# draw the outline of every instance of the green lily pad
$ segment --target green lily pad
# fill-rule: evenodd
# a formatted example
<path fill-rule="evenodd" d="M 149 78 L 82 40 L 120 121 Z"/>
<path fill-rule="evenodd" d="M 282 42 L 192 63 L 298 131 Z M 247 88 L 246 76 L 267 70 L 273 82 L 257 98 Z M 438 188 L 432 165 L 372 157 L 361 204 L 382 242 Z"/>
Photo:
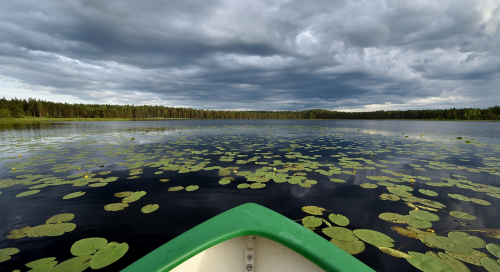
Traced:
<path fill-rule="evenodd" d="M 434 208 L 438 209 L 442 209 L 446 207 L 445 205 L 439 202 L 426 199 L 419 199 L 418 202 L 424 205 Z"/>
<path fill-rule="evenodd" d="M 137 191 L 135 192 L 134 192 L 128 196 L 122 199 L 122 203 L 126 203 L 125 204 L 137 201 L 138 200 L 143 196 L 147 194 L 146 193 L 145 191 Z"/>
<path fill-rule="evenodd" d="M 198 185 L 190 185 L 186 187 L 185 190 L 189 192 L 192 191 L 194 191 L 200 188 L 199 187 Z"/>
<path fill-rule="evenodd" d="M 266 187 L 266 184 L 265 183 L 255 182 L 256 183 L 252 183 L 250 186 L 251 189 L 260 189 Z"/>
<path fill-rule="evenodd" d="M 113 203 L 105 206 L 104 209 L 107 211 L 117 211 L 122 210 L 127 207 L 130 206 L 126 203 Z"/>
<path fill-rule="evenodd" d="M 26 191 L 22 193 L 17 194 L 15 197 L 22 197 L 32 195 L 40 192 L 42 190 L 28 190 L 30 191 Z"/>
<path fill-rule="evenodd" d="M 156 211 L 159 207 L 159 205 L 157 204 L 149 204 L 145 206 L 140 210 L 144 213 L 150 213 Z"/>
<path fill-rule="evenodd" d="M 53 216 L 46 220 L 46 224 L 56 224 L 64 222 L 68 222 L 72 220 L 75 216 L 74 214 L 70 213 L 61 213 L 63 214 L 58 214 Z"/>
<path fill-rule="evenodd" d="M 437 259 L 425 254 L 420 253 L 411 251 L 408 252 L 411 257 L 412 258 L 406 258 L 407 261 L 412 265 L 422 271 L 429 272 L 453 272 L 452 268 L 443 262 L 438 260 Z"/>
<path fill-rule="evenodd" d="M 406 253 L 400 251 L 392 248 L 386 247 L 378 247 L 381 251 L 391 256 L 399 258 L 407 258 L 412 257 Z"/>
<path fill-rule="evenodd" d="M 430 190 L 423 189 L 419 189 L 419 192 L 425 195 L 432 196 L 438 196 L 438 193 L 434 191 Z"/>
<path fill-rule="evenodd" d="M 464 264 L 460 261 L 443 252 L 439 252 L 438 255 L 446 264 L 452 268 L 454 272 L 470 272 L 470 269 Z"/>
<path fill-rule="evenodd" d="M 468 247 L 460 245 L 455 244 L 450 238 L 442 236 L 439 236 L 435 235 L 437 236 L 432 236 L 425 238 L 424 242 L 434 247 L 438 248 L 452 252 L 459 253 L 468 253 L 472 252 L 472 249 Z"/>
<path fill-rule="evenodd" d="M 500 263 L 488 257 L 484 257 L 482 258 L 481 258 L 480 262 L 487 271 L 492 272 L 496 272 L 500 271 Z"/>
<path fill-rule="evenodd" d="M 416 239 L 418 239 L 418 233 L 414 231 L 407 228 L 403 228 L 398 226 L 394 226 L 390 228 L 395 231 L 400 235 L 411 238 Z"/>
<path fill-rule="evenodd" d="M 85 194 L 85 192 L 81 191 L 77 192 L 76 192 L 68 194 L 63 197 L 63 199 L 70 199 L 74 198 L 79 197 Z"/>
<path fill-rule="evenodd" d="M 470 198 L 471 202 L 481 205 L 487 206 L 491 205 L 491 203 L 485 200 L 474 198 Z"/>
<path fill-rule="evenodd" d="M 351 242 L 359 240 L 354 234 L 352 231 L 346 228 L 340 227 L 328 227 L 322 229 L 322 232 L 329 237 L 338 240 L 346 242 Z"/>
<path fill-rule="evenodd" d="M 172 187 L 170 187 L 169 186 L 168 191 L 179 191 L 184 189 L 184 187 L 182 186 L 176 186 Z"/>
<path fill-rule="evenodd" d="M 427 229 L 432 227 L 432 223 L 429 221 L 423 220 L 419 220 L 412 217 L 408 215 L 403 216 L 409 220 L 409 221 L 407 224 L 415 228 L 420 229 Z"/>
<path fill-rule="evenodd" d="M 409 212 L 409 215 L 413 218 L 418 220 L 431 221 L 437 221 L 439 220 L 439 216 L 436 215 L 427 211 L 419 210 L 413 210 Z"/>
<path fill-rule="evenodd" d="M 71 248 L 70 251 L 74 256 L 81 256 L 94 254 L 97 250 L 99 250 L 103 248 L 107 245 L 108 241 L 104 238 L 94 237 L 95 238 L 90 238 L 82 239 L 74 243 Z"/>
<path fill-rule="evenodd" d="M 367 189 L 373 189 L 378 187 L 378 185 L 370 183 L 364 183 L 360 184 L 360 187 Z"/>
<path fill-rule="evenodd" d="M 475 220 L 476 218 L 476 216 L 471 215 L 465 212 L 455 211 L 451 211 L 450 214 L 451 216 L 462 219 L 469 220 Z"/>
<path fill-rule="evenodd" d="M 465 246 L 471 248 L 483 248 L 487 245 L 486 244 L 482 239 L 476 236 L 471 236 L 467 233 L 463 232 L 450 232 L 449 231 L 448 236 L 455 244 Z"/>
<path fill-rule="evenodd" d="M 353 231 L 354 234 L 359 238 L 365 242 L 373 245 L 377 247 L 392 247 L 395 245 L 391 243 L 395 241 L 390 237 L 380 232 L 372 230 L 364 229 L 358 229 Z"/>
<path fill-rule="evenodd" d="M 351 255 L 355 255 L 360 253 L 364 251 L 365 250 L 365 246 L 364 242 L 358 240 L 349 242 L 333 239 L 329 241 L 334 244 L 343 250 Z"/>
<path fill-rule="evenodd" d="M 90 267 L 93 269 L 99 269 L 107 266 L 115 262 L 124 256 L 127 251 L 128 251 L 129 247 L 127 243 L 110 243 L 105 247 L 96 252 L 92 257 L 90 261 Z"/>
<path fill-rule="evenodd" d="M 302 211 L 303 211 L 310 214 L 317 215 L 323 215 L 323 211 L 326 211 L 326 209 L 320 207 L 314 206 L 304 206 L 303 208 L 302 206 Z"/>
<path fill-rule="evenodd" d="M 32 268 L 45 267 L 45 265 L 50 264 L 48 265 L 53 264 L 50 268 L 56 265 L 57 263 L 56 258 L 54 257 L 47 257 L 49 258 L 44 258 L 30 262 L 25 265 L 29 268 Z"/>
<path fill-rule="evenodd" d="M 30 228 L 26 231 L 26 236 L 29 237 L 33 237 L 54 236 L 59 236 L 64 234 L 64 233 L 73 231 L 76 227 L 76 224 L 72 223 L 59 223 L 55 224 L 46 224 L 37 226 Z"/>
<path fill-rule="evenodd" d="M 400 200 L 400 197 L 396 195 L 392 194 L 391 194 L 384 193 L 380 195 L 379 198 L 383 200 L 398 201 Z"/>
<path fill-rule="evenodd" d="M 379 215 L 379 218 L 386 221 L 394 223 L 404 224 L 409 223 L 410 219 L 409 218 L 402 215 L 401 214 L 393 213 L 386 212 Z"/>
<path fill-rule="evenodd" d="M 134 192 L 130 191 L 126 191 L 122 192 L 116 193 L 113 195 L 116 197 L 125 197 L 129 196 Z"/>
<path fill-rule="evenodd" d="M 334 223 L 337 225 L 342 226 L 347 226 L 350 222 L 348 218 L 343 215 L 339 214 L 330 214 L 328 218 Z"/>
<path fill-rule="evenodd" d="M 496 244 L 492 243 L 490 243 L 486 245 L 486 249 L 493 255 L 498 258 L 500 258 L 500 246 Z"/>
<path fill-rule="evenodd" d="M 488 256 L 484 253 L 476 250 L 472 250 L 472 252 L 468 253 L 457 253 L 449 251 L 445 251 L 447 254 L 463 262 L 469 263 L 474 265 L 481 266 L 481 261 L 480 263 L 481 258 L 486 257 Z"/>
<path fill-rule="evenodd" d="M 86 256 L 81 256 L 75 257 L 60 263 L 51 269 L 50 272 L 81 272 L 88 268 L 90 265 L 90 260 L 92 256 L 90 255 L 84 255 Z"/>
<path fill-rule="evenodd" d="M 331 178 L 330 181 L 338 183 L 345 183 L 346 181 L 342 179 L 335 178 Z"/>
<path fill-rule="evenodd" d="M 448 196 L 458 200 L 465 201 L 471 201 L 470 198 L 467 197 L 462 195 L 456 194 L 448 194 Z"/>
<path fill-rule="evenodd" d="M 312 228 L 317 227 L 318 227 L 323 224 L 321 223 L 323 222 L 321 218 L 318 218 L 314 216 L 307 216 L 302 219 L 302 224 L 306 227 Z"/>
<path fill-rule="evenodd" d="M 12 248 L 6 248 L 0 249 L 0 263 L 8 260 L 11 259 L 11 256 L 16 254 L 20 252 L 20 250 L 16 248 Z"/>
<path fill-rule="evenodd" d="M 240 183 L 242 184 L 238 184 L 237 187 L 239 189 L 245 189 L 250 187 L 250 184 L 246 183 Z"/>

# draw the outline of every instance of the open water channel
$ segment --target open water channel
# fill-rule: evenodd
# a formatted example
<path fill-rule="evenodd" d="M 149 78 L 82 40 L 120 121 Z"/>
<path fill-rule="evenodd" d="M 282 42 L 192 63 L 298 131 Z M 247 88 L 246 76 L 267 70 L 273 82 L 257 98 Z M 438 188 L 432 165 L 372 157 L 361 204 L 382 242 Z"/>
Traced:
<path fill-rule="evenodd" d="M 319 235 L 340 246 L 376 271 L 413 271 L 435 261 L 445 263 L 455 271 L 486 271 L 480 260 L 487 257 L 494 261 L 500 258 L 500 122 L 486 122 L 321 120 L 168 120 L 164 121 L 97 122 L 56 122 L 37 124 L 0 124 L 0 271 L 28 271 L 33 268 L 48 268 L 74 258 L 71 248 L 76 242 L 86 238 L 99 237 L 130 247 L 124 256 L 97 271 L 118 271 L 180 234 L 210 218 L 243 203 L 252 202 L 262 205 L 308 226 Z M 321 214 L 312 214 L 310 206 L 318 207 L 324 209 Z M 317 221 L 304 219 L 309 216 L 325 219 L 317 226 Z M 399 255 L 412 253 L 413 263 Z M 377 239 L 366 238 L 366 231 Z"/>

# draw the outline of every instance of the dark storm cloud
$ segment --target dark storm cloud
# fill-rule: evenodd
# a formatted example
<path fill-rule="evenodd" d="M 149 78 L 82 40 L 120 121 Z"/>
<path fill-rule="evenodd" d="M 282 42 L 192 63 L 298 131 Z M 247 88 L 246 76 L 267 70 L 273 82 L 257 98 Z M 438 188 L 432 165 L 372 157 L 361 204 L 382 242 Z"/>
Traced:
<path fill-rule="evenodd" d="M 500 83 L 500 4 L 496 1 L 430 1 L 426 2 L 404 1 L 228 1 L 27 1 L 19 0 L 3 3 L 0 8 L 0 85 L 1 95 L 13 97 L 12 92 L 5 92 L 10 86 L 21 91 L 15 95 L 60 101 L 64 95 L 82 103 L 152 104 L 217 109 L 297 110 L 315 108 L 346 110 L 364 110 L 455 107 L 487 107 L 500 100 L 497 87 Z"/>

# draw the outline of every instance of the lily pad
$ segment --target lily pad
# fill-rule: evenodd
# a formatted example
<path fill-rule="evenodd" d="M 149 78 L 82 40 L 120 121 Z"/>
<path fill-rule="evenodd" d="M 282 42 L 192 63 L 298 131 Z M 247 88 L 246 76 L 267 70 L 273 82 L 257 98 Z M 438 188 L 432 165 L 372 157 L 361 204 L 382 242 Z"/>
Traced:
<path fill-rule="evenodd" d="M 450 214 L 451 216 L 462 219 L 469 220 L 475 220 L 476 218 L 476 216 L 471 215 L 465 212 L 455 211 L 451 211 Z"/>
<path fill-rule="evenodd" d="M 250 187 L 250 184 L 246 183 L 240 183 L 242 184 L 238 184 L 237 187 L 239 189 L 245 189 Z"/>
<path fill-rule="evenodd" d="M 127 207 L 130 206 L 126 203 L 113 203 L 105 206 L 104 209 L 107 211 L 117 211 L 122 210 Z"/>
<path fill-rule="evenodd" d="M 304 206 L 303 208 L 302 206 L 302 211 L 303 211 L 310 214 L 317 215 L 323 215 L 323 211 L 326 211 L 326 209 L 320 207 L 314 206 Z"/>
<path fill-rule="evenodd" d="M 63 199 L 70 199 L 74 198 L 79 197 L 85 194 L 85 192 L 81 191 L 77 192 L 76 192 L 68 194 L 63 197 Z"/>
<path fill-rule="evenodd" d="M 431 221 L 437 221 L 439 220 L 439 216 L 436 215 L 427 211 L 419 210 L 413 210 L 409 212 L 409 213 L 411 217 L 418 220 Z"/>
<path fill-rule="evenodd" d="M 189 192 L 192 191 L 194 191 L 200 188 L 199 187 L 198 185 L 190 185 L 186 187 L 185 190 Z"/>
<path fill-rule="evenodd" d="M 387 212 L 379 215 L 379 218 L 386 221 L 394 223 L 405 224 L 409 222 L 410 220 L 409 218 L 404 216 L 400 214 Z"/>
<path fill-rule="evenodd" d="M 156 211 L 159 207 L 159 205 L 157 204 L 149 204 L 145 206 L 140 210 L 144 213 L 150 213 Z"/>
<path fill-rule="evenodd" d="M 28 190 L 30 191 L 26 191 L 22 193 L 17 194 L 15 197 L 22 197 L 32 195 L 40 192 L 42 190 Z"/>
<path fill-rule="evenodd" d="M 176 186 L 172 187 L 170 187 L 169 186 L 168 191 L 179 191 L 184 189 L 184 187 L 182 186 Z"/>
<path fill-rule="evenodd" d="M 471 236 L 467 233 L 463 232 L 459 232 L 453 231 L 455 232 L 450 232 L 449 231 L 448 236 L 455 244 L 465 246 L 471 248 L 483 248 L 487 245 L 486 244 L 482 239 L 476 236 Z"/>
<path fill-rule="evenodd" d="M 265 183 L 255 182 L 256 183 L 252 183 L 250 186 L 251 189 L 260 189 L 266 187 L 266 184 Z"/>
<path fill-rule="evenodd" d="M 470 272 L 470 269 L 464 264 L 460 261 L 443 252 L 439 252 L 438 255 L 446 264 L 452 268 L 454 272 Z"/>
<path fill-rule="evenodd" d="M 90 238 L 82 239 L 74 243 L 71 248 L 70 251 L 74 256 L 81 256 L 94 254 L 97 250 L 99 250 L 103 248 L 107 245 L 108 241 L 104 238 L 94 237 L 95 238 Z"/>
<path fill-rule="evenodd" d="M 471 201 L 471 199 L 465 196 L 457 194 L 448 194 L 448 196 L 458 200 L 465 201 Z"/>
<path fill-rule="evenodd" d="M 438 193 L 434 191 L 430 190 L 423 189 L 419 189 L 419 192 L 425 195 L 432 196 L 438 196 Z"/>
<path fill-rule="evenodd" d="M 115 262 L 124 256 L 127 251 L 128 251 L 129 247 L 127 243 L 110 243 L 105 247 L 96 252 L 92 257 L 90 261 L 90 267 L 93 269 L 99 269 L 107 266 Z"/>
<path fill-rule="evenodd" d="M 116 193 L 113 195 L 116 197 L 125 197 L 129 196 L 134 192 L 130 191 L 126 191 L 122 192 Z"/>
<path fill-rule="evenodd" d="M 496 272 L 500 271 L 500 263 L 488 257 L 484 257 L 482 258 L 481 258 L 480 262 L 487 271 L 492 272 Z"/>
<path fill-rule="evenodd" d="M 365 242 L 373 245 L 377 247 L 392 247 L 395 245 L 391 243 L 395 241 L 390 237 L 380 232 L 372 230 L 364 229 L 358 229 L 353 231 L 354 234 L 359 238 Z"/>
<path fill-rule="evenodd" d="M 346 228 L 340 227 L 328 227 L 322 229 L 322 232 L 329 237 L 338 240 L 346 242 L 351 242 L 359 240 L 354 234 L 352 231 Z"/>
<path fill-rule="evenodd" d="M 337 225 L 342 226 L 347 226 L 350 222 L 348 218 L 341 214 L 330 214 L 328 218 L 334 223 Z"/>
<path fill-rule="evenodd" d="M 481 258 L 486 257 L 488 256 L 484 253 L 476 250 L 472 250 L 472 252 L 468 253 L 457 253 L 449 251 L 445 251 L 447 254 L 461 261 L 469 263 L 474 265 L 481 266 L 481 261 L 480 263 Z"/>
<path fill-rule="evenodd" d="M 360 187 L 367 189 L 373 189 L 378 187 L 378 185 L 370 183 L 364 183 L 360 184 Z"/>
<path fill-rule="evenodd" d="M 32 268 L 45 267 L 48 263 L 50 267 L 50 268 L 56 265 L 57 263 L 56 258 L 54 257 L 49 257 L 47 258 L 39 259 L 26 264 L 26 265 L 28 268 Z M 53 264 L 51 267 L 50 264 Z"/>
<path fill-rule="evenodd" d="M 406 253 L 402 252 L 398 250 L 392 249 L 394 248 L 384 247 L 378 247 L 381 251 L 385 253 L 394 257 L 401 258 L 407 258 L 412 257 Z"/>
<path fill-rule="evenodd" d="M 143 196 L 147 194 L 146 193 L 145 191 L 138 191 L 134 192 L 128 196 L 122 199 L 122 203 L 129 203 L 134 202 L 138 200 Z"/>
<path fill-rule="evenodd" d="M 420 229 L 427 229 L 432 227 L 432 223 L 429 221 L 423 220 L 419 220 L 412 217 L 408 215 L 403 216 L 409 220 L 409 221 L 407 224 L 415 228 Z"/>
<path fill-rule="evenodd" d="M 455 244 L 450 238 L 442 236 L 436 236 L 433 236 L 425 238 L 425 242 L 430 245 L 434 247 L 438 248 L 452 252 L 459 253 L 468 253 L 472 252 L 472 249 L 468 247 L 460 245 Z"/>
<path fill-rule="evenodd" d="M 54 267 L 49 271 L 53 272 L 79 272 L 83 271 L 89 267 L 90 265 L 90 260 L 92 256 L 90 255 L 83 255 L 85 256 L 81 256 L 75 257 L 60 263 Z"/>
<path fill-rule="evenodd" d="M 12 248 L 6 248 L 0 249 L 0 263 L 8 260 L 11 259 L 11 256 L 16 254 L 20 252 L 20 250 L 16 248 Z"/>
<path fill-rule="evenodd" d="M 365 250 L 365 246 L 364 242 L 358 240 L 349 242 L 333 239 L 329 241 L 334 244 L 343 250 L 351 255 L 355 255 L 360 253 L 364 251 Z"/>
<path fill-rule="evenodd" d="M 493 255 L 498 258 L 500 258 L 500 246 L 496 244 L 492 243 L 490 243 L 486 245 L 486 249 Z"/>
<path fill-rule="evenodd" d="M 342 179 L 335 178 L 331 178 L 330 181 L 338 183 L 345 183 L 346 181 Z"/>
<path fill-rule="evenodd" d="M 481 205 L 487 206 L 491 205 L 491 203 L 485 200 L 474 198 L 470 198 L 471 202 Z"/>
<path fill-rule="evenodd" d="M 37 226 L 30 228 L 26 231 L 26 236 L 29 237 L 33 237 L 54 236 L 59 236 L 64 234 L 64 233 L 73 231 L 76 227 L 76 224 L 72 223 L 59 223 L 55 224 L 46 224 Z"/>
<path fill-rule="evenodd" d="M 411 238 L 416 239 L 418 239 L 418 233 L 415 232 L 415 231 L 405 228 L 403 228 L 398 226 L 394 226 L 390 228 L 395 231 L 400 235 Z"/>
<path fill-rule="evenodd" d="M 408 252 L 411 257 L 412 258 L 406 258 L 407 261 L 412 265 L 422 271 L 429 272 L 453 272 L 452 267 L 451 269 L 448 265 L 441 261 L 437 260 L 437 259 L 425 254 L 420 253 L 411 251 Z"/>
<path fill-rule="evenodd" d="M 56 224 L 64 222 L 68 222 L 72 220 L 75 216 L 74 214 L 70 213 L 61 213 L 63 214 L 58 214 L 53 216 L 46 220 L 46 224 Z"/>
<path fill-rule="evenodd" d="M 306 227 L 312 228 L 317 227 L 318 227 L 323 224 L 321 223 L 323 222 L 321 218 L 318 218 L 314 216 L 307 216 L 302 219 L 302 224 Z"/>

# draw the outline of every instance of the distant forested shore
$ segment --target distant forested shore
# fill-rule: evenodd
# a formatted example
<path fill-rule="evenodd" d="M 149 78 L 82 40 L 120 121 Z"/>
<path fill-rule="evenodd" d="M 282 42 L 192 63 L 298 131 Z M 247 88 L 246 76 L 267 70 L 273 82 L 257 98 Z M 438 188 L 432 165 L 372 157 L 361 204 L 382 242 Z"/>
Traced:
<path fill-rule="evenodd" d="M 142 106 L 126 105 L 82 104 L 72 104 L 46 101 L 32 98 L 27 100 L 14 98 L 9 100 L 2 98 L 0 102 L 0 118 L 69 118 L 89 118 L 112 119 L 118 118 L 125 119 L 172 118 L 203 119 L 414 119 L 437 120 L 500 120 L 500 106 L 495 106 L 484 109 L 474 108 L 463 108 L 415 110 L 377 111 L 367 112 L 342 112 L 319 109 L 299 111 L 238 111 L 216 110 L 202 110 L 198 109 L 143 105 Z"/>

